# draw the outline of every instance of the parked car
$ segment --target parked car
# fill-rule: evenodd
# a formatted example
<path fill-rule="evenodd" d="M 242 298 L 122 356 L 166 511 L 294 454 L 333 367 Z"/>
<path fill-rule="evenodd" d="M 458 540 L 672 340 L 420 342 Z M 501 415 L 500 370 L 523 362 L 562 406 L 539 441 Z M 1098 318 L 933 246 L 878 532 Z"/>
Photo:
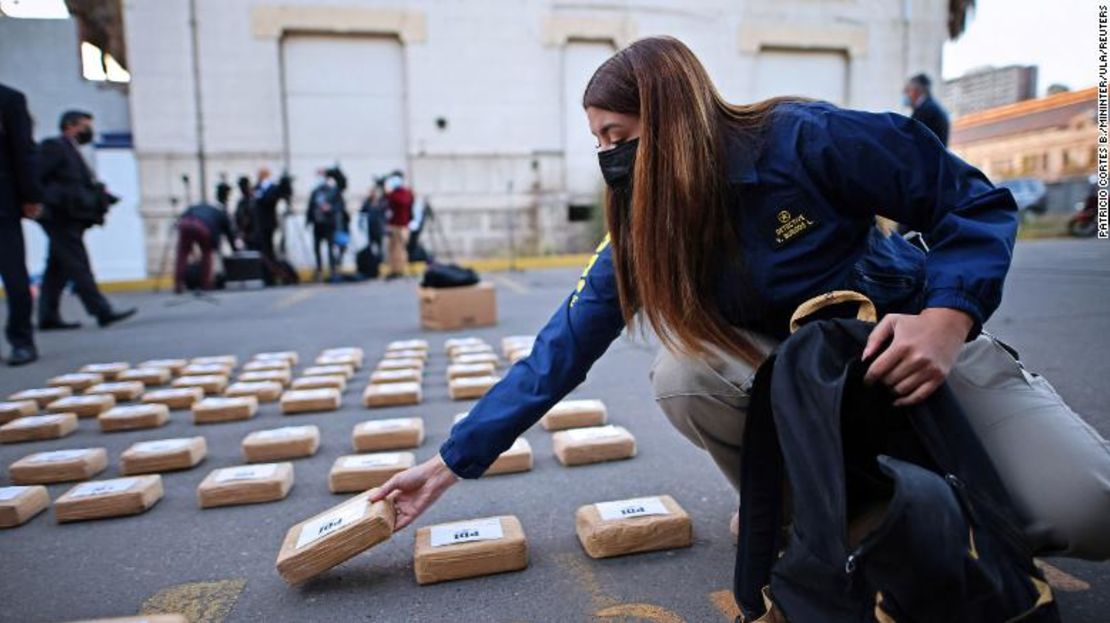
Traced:
<path fill-rule="evenodd" d="M 1020 213 L 1028 212 L 1039 215 L 1044 214 L 1047 208 L 1045 184 L 1041 180 L 1034 178 L 1014 178 L 997 182 L 997 186 L 1011 190 Z"/>

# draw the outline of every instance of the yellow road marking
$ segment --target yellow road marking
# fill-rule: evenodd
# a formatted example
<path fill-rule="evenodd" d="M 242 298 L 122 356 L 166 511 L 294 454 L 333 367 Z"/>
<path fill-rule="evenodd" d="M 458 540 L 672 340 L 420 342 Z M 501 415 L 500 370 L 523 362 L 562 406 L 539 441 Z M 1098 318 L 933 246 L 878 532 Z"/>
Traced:
<path fill-rule="evenodd" d="M 157 614 L 179 614 L 184 616 L 192 623 L 223 623 L 231 612 L 246 584 L 245 579 L 227 579 L 222 580 L 187 583 L 168 587 L 159 591 L 143 602 L 139 613 L 144 615 Z"/>
<path fill-rule="evenodd" d="M 725 617 L 727 621 L 734 621 L 741 613 L 735 601 L 732 591 L 728 590 L 721 590 L 710 593 L 708 597 L 714 605 Z"/>
<path fill-rule="evenodd" d="M 1054 566 L 1037 558 L 1034 563 L 1042 570 L 1050 586 L 1058 590 L 1065 592 L 1078 592 L 1090 589 L 1089 583 L 1073 576 Z"/>
<path fill-rule="evenodd" d="M 286 296 L 277 301 L 273 307 L 276 310 L 286 309 L 303 302 L 316 295 L 319 290 L 318 288 L 301 288 Z"/>
<path fill-rule="evenodd" d="M 631 603 L 612 606 L 596 612 L 594 616 L 600 619 L 611 619 L 630 623 L 638 621 L 643 621 L 657 623 L 685 623 L 685 619 L 668 609 L 656 605 L 643 603 Z"/>

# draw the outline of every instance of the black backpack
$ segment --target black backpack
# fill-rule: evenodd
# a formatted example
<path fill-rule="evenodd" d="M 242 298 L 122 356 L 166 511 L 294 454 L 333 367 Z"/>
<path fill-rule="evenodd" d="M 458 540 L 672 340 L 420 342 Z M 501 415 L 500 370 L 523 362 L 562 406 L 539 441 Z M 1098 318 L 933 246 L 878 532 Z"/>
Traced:
<path fill-rule="evenodd" d="M 379 277 L 380 273 L 380 267 L 382 259 L 379 254 L 375 253 L 371 245 L 369 244 L 357 252 L 355 257 L 357 270 L 364 278 L 371 279 L 375 279 Z"/>
<path fill-rule="evenodd" d="M 447 288 L 468 286 L 477 284 L 480 280 L 478 273 L 471 269 L 454 264 L 444 263 L 434 263 L 427 266 L 420 286 L 427 288 Z"/>
<path fill-rule="evenodd" d="M 943 386 L 921 404 L 905 408 L 893 407 L 889 390 L 861 382 L 865 366 L 859 358 L 873 324 L 854 320 L 822 320 L 802 326 L 758 369 L 751 393 L 742 454 L 740 527 L 734 593 L 745 620 L 834 623 L 890 622 L 985 623 L 1008 621 L 1051 622 L 1060 620 L 1050 588 L 1038 570 L 1013 515 L 1011 502 L 986 454 L 947 387 Z"/>

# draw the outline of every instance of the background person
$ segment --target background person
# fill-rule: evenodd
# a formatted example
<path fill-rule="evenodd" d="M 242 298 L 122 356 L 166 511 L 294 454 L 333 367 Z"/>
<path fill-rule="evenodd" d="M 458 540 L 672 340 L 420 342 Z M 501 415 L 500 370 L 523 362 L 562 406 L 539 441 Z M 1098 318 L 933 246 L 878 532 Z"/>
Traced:
<path fill-rule="evenodd" d="M 32 136 L 32 124 L 23 93 L 0 84 L 0 279 L 3 283 L 8 310 L 6 336 L 11 348 L 7 361 L 10 366 L 28 365 L 39 357 L 34 342 L 31 317 L 33 302 L 26 263 L 25 246 L 21 218 L 36 219 L 41 213 L 41 191 L 33 169 L 35 145 Z"/>
<path fill-rule="evenodd" d="M 306 226 L 311 227 L 313 232 L 313 249 L 316 263 L 315 278 L 320 280 L 323 269 L 320 249 L 322 244 L 328 255 L 329 280 L 337 279 L 337 267 L 341 262 L 347 244 L 340 244 L 344 233 L 349 238 L 349 217 L 347 213 L 343 196 L 346 185 L 346 178 L 338 168 L 317 171 L 319 175 L 317 184 L 310 194 L 306 211 Z"/>
<path fill-rule="evenodd" d="M 277 259 L 274 243 L 274 235 L 278 226 L 278 216 L 277 207 L 281 198 L 279 188 L 273 179 L 270 170 L 263 166 L 257 173 L 257 180 L 253 194 L 255 247 L 262 255 L 265 261 L 272 265 L 276 265 Z"/>
<path fill-rule="evenodd" d="M 174 292 L 179 295 L 186 290 L 186 276 L 189 257 L 195 248 L 199 250 L 201 257 L 201 290 L 213 290 L 213 254 L 219 251 L 221 241 L 225 238 L 234 249 L 236 238 L 232 223 L 227 211 L 218 207 L 202 203 L 191 206 L 182 214 L 177 225 L 178 235 L 174 279 Z"/>
<path fill-rule="evenodd" d="M 385 278 L 394 279 L 404 276 L 407 270 L 408 261 L 407 244 L 410 231 L 409 226 L 412 219 L 413 194 L 409 188 L 405 186 L 403 174 L 399 171 L 394 171 L 385 183 L 386 196 L 388 203 L 388 215 L 387 219 L 389 272 Z"/>
<path fill-rule="evenodd" d="M 236 229 L 244 246 L 252 250 L 257 250 L 256 240 L 253 190 L 248 176 L 240 176 L 237 181 L 240 197 L 236 205 L 234 216 Z"/>
<path fill-rule="evenodd" d="M 777 342 L 788 337 L 790 316 L 801 303 L 832 290 L 854 290 L 871 298 L 881 315 L 861 356 L 871 361 L 864 382 L 882 382 L 896 396 L 895 405 L 918 404 L 947 380 L 1012 499 L 1032 550 L 1095 559 L 1110 558 L 1110 445 L 1068 408 L 1044 378 L 1026 372 L 1007 348 L 979 329 L 999 304 L 1018 226 L 1013 195 L 949 152 L 924 126 L 901 115 L 844 110 L 827 103 L 784 98 L 737 106 L 722 99 L 696 56 L 678 40 L 660 37 L 639 40 L 604 62 L 588 83 L 583 100 L 607 188 L 606 216 L 609 233 L 574 290 L 539 333 L 529 357 L 517 364 L 455 426 L 435 457 L 390 479 L 373 497 L 393 496 L 399 530 L 408 525 L 460 478 L 476 478 L 529 427 L 576 386 L 628 324 L 646 323 L 664 343 L 651 372 L 656 401 L 677 430 L 708 454 L 733 486 L 737 487 L 748 394 L 756 368 Z M 899 236 L 886 236 L 875 224 L 877 214 L 905 222 L 934 237 L 928 256 Z"/>
<path fill-rule="evenodd" d="M 83 237 L 86 230 L 95 225 L 102 225 L 109 206 L 117 201 L 95 177 L 77 147 L 91 143 L 94 135 L 91 113 L 72 110 L 62 114 L 59 125 L 62 135 L 44 140 L 40 146 L 39 171 L 45 206 L 40 222 L 49 240 L 47 259 L 41 289 L 38 313 L 40 330 L 68 329 L 77 328 L 81 324 L 64 322 L 60 314 L 60 298 L 66 283 L 71 282 L 86 311 L 97 319 L 99 326 L 104 327 L 135 315 L 136 308 L 116 312 L 100 291 L 93 275 Z"/>
<path fill-rule="evenodd" d="M 917 74 L 908 80 L 903 90 L 903 104 L 912 109 L 911 118 L 920 122 L 930 129 L 943 145 L 947 146 L 949 135 L 949 121 L 947 113 L 933 97 L 931 93 L 931 81 L 926 74 Z"/>

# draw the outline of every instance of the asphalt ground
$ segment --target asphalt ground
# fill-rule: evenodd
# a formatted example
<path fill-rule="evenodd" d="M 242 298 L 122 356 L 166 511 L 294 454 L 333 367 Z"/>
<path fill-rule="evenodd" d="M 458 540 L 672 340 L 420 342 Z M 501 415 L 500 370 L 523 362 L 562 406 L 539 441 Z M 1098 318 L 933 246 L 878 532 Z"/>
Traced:
<path fill-rule="evenodd" d="M 346 498 L 328 492 L 326 475 L 336 457 L 351 452 L 350 433 L 356 422 L 415 414 L 424 418 L 428 438 L 415 452 L 419 461 L 434 455 L 456 415 L 472 404 L 447 398 L 442 340 L 455 335 L 478 335 L 497 347 L 503 335 L 535 332 L 573 286 L 578 271 L 561 269 L 489 275 L 498 286 L 500 324 L 459 333 L 433 333 L 419 330 L 414 281 L 220 293 L 215 304 L 154 294 L 113 295 L 116 306 L 139 305 L 140 316 L 119 326 L 40 335 L 41 362 L 23 369 L 0 368 L 0 396 L 44 384 L 47 378 L 93 362 L 233 354 L 242 362 L 258 351 L 291 349 L 300 352 L 302 368 L 324 347 L 352 345 L 366 349 L 367 363 L 346 390 L 340 412 L 282 417 L 276 404 L 265 404 L 252 420 L 196 427 L 186 412 L 175 412 L 169 425 L 155 430 L 102 434 L 93 420 L 82 420 L 78 432 L 59 440 L 0 446 L 0 464 L 7 465 L 35 451 L 104 446 L 111 460 L 101 478 L 119 476 L 119 453 L 136 441 L 201 434 L 208 440 L 208 458 L 192 470 L 164 474 L 165 497 L 148 512 L 132 517 L 58 525 L 48 510 L 19 528 L 0 531 L 0 621 L 50 622 L 164 611 L 183 611 L 194 621 L 662 621 L 731 621 L 730 595 L 734 549 L 726 526 L 737 499 L 707 457 L 675 432 L 651 401 L 647 375 L 656 348 L 647 340 L 621 337 L 572 396 L 604 399 L 613 422 L 627 427 L 637 438 L 639 453 L 632 460 L 573 468 L 560 467 L 552 455 L 550 435 L 538 427 L 526 433 L 535 453 L 534 471 L 460 483 L 416 523 L 422 525 L 502 514 L 518 515 L 528 540 L 531 566 L 521 572 L 419 587 L 412 574 L 413 528 L 298 588 L 285 586 L 273 565 L 288 527 Z M 1110 434 L 1110 410 L 1105 399 L 1110 325 L 1110 245 L 1094 241 L 1021 242 L 1002 306 L 987 327 L 1020 350 L 1027 364 L 1053 381 L 1059 392 L 1103 434 Z M 295 460 L 295 485 L 285 501 L 203 510 L 196 503 L 196 487 L 210 470 L 241 463 L 239 441 L 250 431 L 300 423 L 320 426 L 323 441 L 315 457 Z M 587 503 L 662 493 L 671 494 L 694 518 L 695 544 L 689 549 L 592 561 L 583 552 L 574 533 L 574 509 Z M 366 410 L 359 401 L 369 373 L 388 341 L 412 337 L 428 338 L 432 346 L 421 406 Z M 1050 576 L 1066 621 L 1102 623 L 1110 619 L 1110 566 L 1078 561 L 1050 560 Z M 65 317 L 91 323 L 69 296 Z M 52 485 L 51 498 L 61 495 L 70 485 Z"/>

